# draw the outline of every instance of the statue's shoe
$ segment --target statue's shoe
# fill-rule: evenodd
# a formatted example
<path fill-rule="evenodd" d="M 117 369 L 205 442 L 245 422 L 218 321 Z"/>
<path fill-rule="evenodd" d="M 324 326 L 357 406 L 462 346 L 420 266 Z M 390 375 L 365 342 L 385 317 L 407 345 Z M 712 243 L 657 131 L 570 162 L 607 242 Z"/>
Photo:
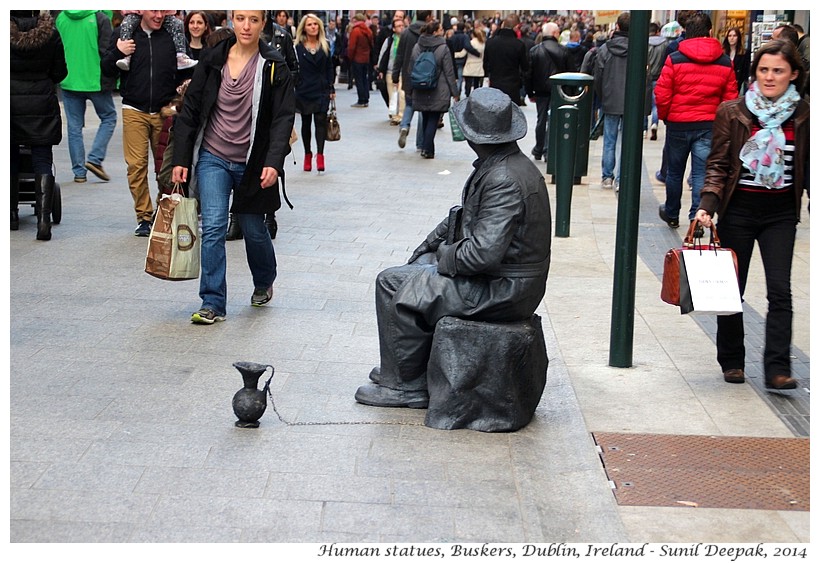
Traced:
<path fill-rule="evenodd" d="M 369 379 L 373 382 L 377 384 L 380 382 L 380 366 L 376 366 L 370 371 L 369 375 Z"/>
<path fill-rule="evenodd" d="M 421 390 L 415 391 L 390 389 L 374 383 L 369 383 L 359 387 L 355 394 L 355 400 L 360 403 L 365 405 L 381 407 L 412 408 L 422 409 L 428 407 L 429 397 L 427 391 Z"/>

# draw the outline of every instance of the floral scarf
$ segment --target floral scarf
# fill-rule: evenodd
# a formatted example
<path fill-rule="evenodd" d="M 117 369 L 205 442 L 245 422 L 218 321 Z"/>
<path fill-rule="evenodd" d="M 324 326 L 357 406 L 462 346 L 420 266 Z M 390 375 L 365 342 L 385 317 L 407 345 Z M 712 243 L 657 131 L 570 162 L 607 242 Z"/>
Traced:
<path fill-rule="evenodd" d="M 786 143 L 781 125 L 792 115 L 801 99 L 794 85 L 790 84 L 785 93 L 777 100 L 773 101 L 761 95 L 755 81 L 745 95 L 745 105 L 757 118 L 762 127 L 741 148 L 740 158 L 743 163 L 755 176 L 755 182 L 770 189 L 780 189 L 783 183 L 784 167 L 783 153 Z"/>

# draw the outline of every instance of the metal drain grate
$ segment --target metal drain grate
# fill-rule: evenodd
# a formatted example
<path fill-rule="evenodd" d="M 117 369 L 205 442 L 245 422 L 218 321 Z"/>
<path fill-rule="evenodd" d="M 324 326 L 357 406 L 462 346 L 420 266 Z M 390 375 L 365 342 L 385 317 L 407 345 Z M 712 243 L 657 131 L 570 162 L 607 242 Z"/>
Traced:
<path fill-rule="evenodd" d="M 639 506 L 691 506 L 696 507 L 810 511 L 810 440 L 803 438 L 769 438 L 609 433 L 593 433 L 607 474 L 614 485 L 614 491 L 618 505 Z"/>

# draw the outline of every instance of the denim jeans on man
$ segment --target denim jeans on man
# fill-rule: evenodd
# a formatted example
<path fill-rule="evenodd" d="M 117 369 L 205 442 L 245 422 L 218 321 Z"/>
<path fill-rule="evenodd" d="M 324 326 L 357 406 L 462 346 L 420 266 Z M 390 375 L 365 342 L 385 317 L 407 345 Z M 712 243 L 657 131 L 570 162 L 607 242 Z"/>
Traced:
<path fill-rule="evenodd" d="M 87 174 L 85 166 L 86 161 L 101 166 L 105 158 L 109 142 L 114 133 L 117 121 L 117 113 L 111 91 L 85 92 L 79 92 L 63 90 L 63 103 L 67 124 L 68 145 L 72 171 L 75 177 L 85 178 Z M 91 149 L 86 160 L 83 136 L 83 128 L 85 124 L 86 100 L 90 100 L 100 121 Z"/>
<path fill-rule="evenodd" d="M 756 239 L 765 274 L 768 308 L 765 325 L 765 343 L 763 353 L 764 375 L 767 381 L 776 375 L 791 375 L 792 309 L 791 272 L 796 233 L 797 217 L 793 192 L 784 190 L 783 194 L 749 194 L 736 190 L 726 211 L 716 224 L 722 247 L 731 248 L 736 252 L 741 296 L 744 294 L 755 241 Z M 745 357 L 743 313 L 717 316 L 717 358 L 722 370 L 745 368 Z"/>
<path fill-rule="evenodd" d="M 665 212 L 669 218 L 677 218 L 681 209 L 682 188 L 687 161 L 690 153 L 692 157 L 691 168 L 691 204 L 688 215 L 688 221 L 693 220 L 701 199 L 700 194 L 704 183 L 706 162 L 711 149 L 712 129 L 681 130 L 667 126 L 665 142 L 665 149 L 667 161 L 666 180 L 666 193 Z"/>
<path fill-rule="evenodd" d="M 610 178 L 619 183 L 620 175 L 620 162 L 616 162 L 616 154 L 620 152 L 621 133 L 623 121 L 623 116 L 614 114 L 604 114 L 603 146 L 602 161 L 602 179 Z"/>
<path fill-rule="evenodd" d="M 228 225 L 229 201 L 232 189 L 239 184 L 246 167 L 245 163 L 233 163 L 216 156 L 204 149 L 200 150 L 196 170 L 202 222 L 200 294 L 203 308 L 208 308 L 220 315 L 225 315 L 227 299 L 225 238 Z M 276 277 L 276 258 L 270 234 L 264 222 L 265 214 L 233 214 L 239 221 L 244 239 L 248 265 L 252 274 L 254 288 L 266 288 L 272 285 Z M 278 189 L 276 185 L 267 189 Z"/>
<path fill-rule="evenodd" d="M 370 90 L 368 76 L 370 64 L 366 63 L 351 62 L 351 70 L 353 74 L 358 96 L 357 104 L 369 104 Z"/>
<path fill-rule="evenodd" d="M 656 80 L 651 82 L 651 109 L 650 116 L 644 116 L 643 125 L 643 131 L 647 132 L 649 124 L 649 118 L 651 115 L 651 124 L 657 126 L 659 123 L 659 118 L 657 113 L 657 109 L 655 95 L 654 90 L 657 82 Z"/>
<path fill-rule="evenodd" d="M 531 152 L 535 156 L 548 156 L 548 145 L 549 141 L 548 134 L 548 128 L 550 104 L 550 97 L 535 97 L 536 104 L 537 116 L 535 128 L 535 145 Z"/>
<path fill-rule="evenodd" d="M 413 117 L 415 112 L 412 105 L 412 99 L 409 95 L 405 95 L 405 106 L 399 126 L 400 129 L 405 129 L 410 130 Z M 420 150 L 422 148 L 423 142 L 422 119 L 420 112 L 417 119 L 416 148 Z"/>
<path fill-rule="evenodd" d="M 455 61 L 455 65 L 454 65 L 457 77 L 457 89 L 460 95 L 462 91 L 462 86 L 464 79 L 463 72 L 466 61 L 466 57 L 461 58 L 456 58 Z"/>

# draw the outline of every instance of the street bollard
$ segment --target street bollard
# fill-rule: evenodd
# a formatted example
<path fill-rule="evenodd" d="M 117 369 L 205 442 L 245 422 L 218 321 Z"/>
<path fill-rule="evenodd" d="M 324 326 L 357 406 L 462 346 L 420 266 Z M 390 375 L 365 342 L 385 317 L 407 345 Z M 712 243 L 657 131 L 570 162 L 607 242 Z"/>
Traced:
<path fill-rule="evenodd" d="M 589 135 L 593 97 L 592 86 L 594 81 L 593 77 L 584 73 L 566 72 L 553 75 L 548 79 L 552 85 L 549 116 L 555 116 L 561 106 L 572 105 L 579 109 L 577 124 L 578 131 L 585 131 L 585 134 L 575 134 L 575 167 L 573 183 L 580 184 L 582 176 L 587 176 L 590 144 Z M 561 134 L 556 127 L 548 126 L 547 143 L 548 155 L 545 172 L 553 177 L 551 183 L 555 183 L 556 168 L 555 164 L 558 162 L 557 149 L 561 144 Z"/>
<path fill-rule="evenodd" d="M 556 186 L 556 208 L 555 237 L 569 237 L 570 214 L 576 156 L 576 140 L 578 129 L 578 107 L 573 105 L 564 105 L 558 108 L 551 125 L 557 128 L 557 138 L 555 170 Z"/>

